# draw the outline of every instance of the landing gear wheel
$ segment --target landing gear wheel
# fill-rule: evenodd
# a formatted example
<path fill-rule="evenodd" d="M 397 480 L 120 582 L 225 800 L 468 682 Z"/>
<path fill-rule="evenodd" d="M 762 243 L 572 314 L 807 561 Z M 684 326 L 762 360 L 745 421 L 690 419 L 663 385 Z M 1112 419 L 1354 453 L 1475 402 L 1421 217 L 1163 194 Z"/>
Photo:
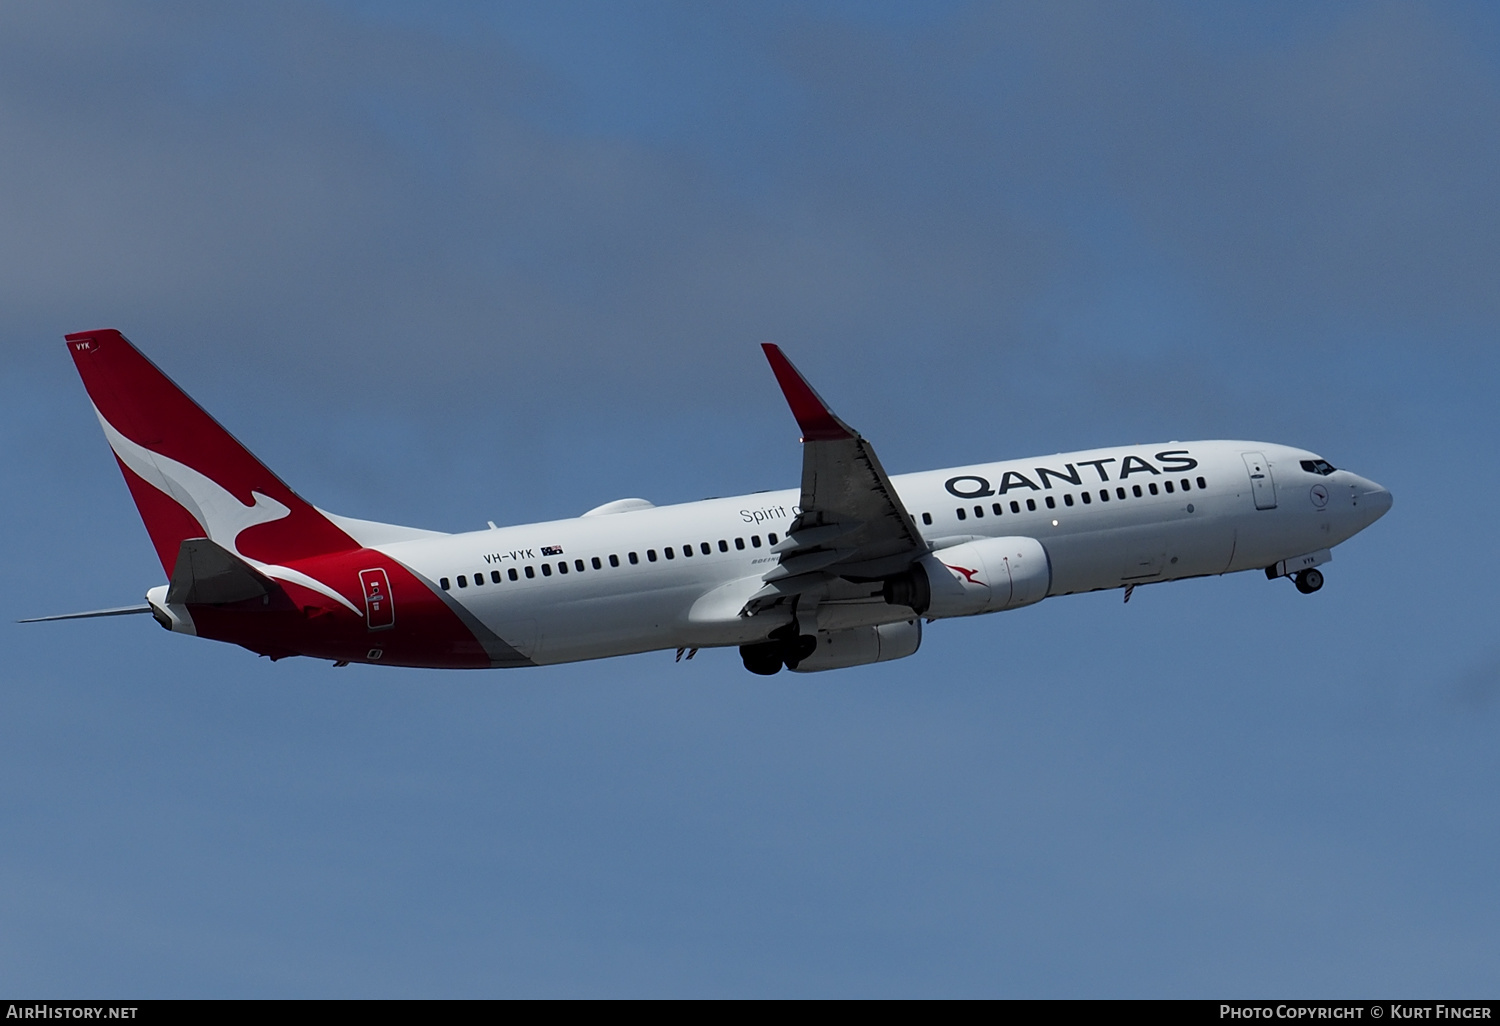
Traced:
<path fill-rule="evenodd" d="M 765 676 L 774 675 L 782 669 L 783 661 L 780 645 L 773 642 L 740 646 L 740 651 L 745 668 L 752 673 Z"/>
<path fill-rule="evenodd" d="M 1324 583 L 1324 577 L 1320 570 L 1310 568 L 1297 574 L 1294 579 L 1297 590 L 1304 594 L 1311 594 L 1321 589 Z"/>

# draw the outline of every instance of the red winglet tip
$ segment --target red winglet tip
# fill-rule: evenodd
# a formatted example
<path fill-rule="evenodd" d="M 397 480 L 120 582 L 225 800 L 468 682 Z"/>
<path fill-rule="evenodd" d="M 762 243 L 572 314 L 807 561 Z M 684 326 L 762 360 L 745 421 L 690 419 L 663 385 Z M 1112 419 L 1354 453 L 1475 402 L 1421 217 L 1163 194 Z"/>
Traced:
<path fill-rule="evenodd" d="M 827 405 L 788 359 L 775 343 L 762 343 L 762 347 L 792 412 L 802 431 L 804 442 L 851 439 L 856 435 L 834 415 Z"/>

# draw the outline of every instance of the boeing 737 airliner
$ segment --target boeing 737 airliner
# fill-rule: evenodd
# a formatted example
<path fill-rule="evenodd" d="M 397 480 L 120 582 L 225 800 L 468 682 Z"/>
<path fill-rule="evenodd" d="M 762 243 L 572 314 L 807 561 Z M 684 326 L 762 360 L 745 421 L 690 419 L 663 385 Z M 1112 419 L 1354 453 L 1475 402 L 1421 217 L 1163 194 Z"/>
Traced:
<path fill-rule="evenodd" d="M 1137 585 L 1248 570 L 1291 579 L 1304 594 L 1319 590 L 1331 548 L 1373 523 L 1392 506 L 1389 491 L 1308 451 L 1264 442 L 1204 441 L 1116 447 L 888 477 L 869 442 L 837 417 L 775 345 L 762 347 L 803 435 L 801 488 L 659 507 L 639 498 L 616 499 L 572 519 L 451 534 L 353 519 L 317 509 L 291 490 L 114 329 L 66 335 L 66 343 L 170 582 L 147 591 L 146 605 L 42 618 L 48 620 L 148 612 L 168 630 L 237 644 L 274 660 L 290 655 L 408 667 L 481 668 L 550 664 L 658 650 L 738 647 L 746 669 L 758 674 L 837 669 L 910 656 L 921 645 L 922 621 L 1007 610 L 1070 594 Z"/>

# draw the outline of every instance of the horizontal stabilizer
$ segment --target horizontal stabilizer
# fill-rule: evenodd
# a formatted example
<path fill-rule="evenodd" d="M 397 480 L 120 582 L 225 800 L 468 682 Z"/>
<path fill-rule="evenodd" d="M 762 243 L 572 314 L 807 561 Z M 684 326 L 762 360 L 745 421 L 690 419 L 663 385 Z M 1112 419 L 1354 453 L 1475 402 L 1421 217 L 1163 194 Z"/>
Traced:
<path fill-rule="evenodd" d="M 120 607 L 91 611 L 23 619 L 16 622 L 23 623 L 42 622 L 127 615 L 151 612 L 151 608 L 148 604 L 139 606 Z"/>
<path fill-rule="evenodd" d="M 261 597 L 281 591 L 280 586 L 239 557 L 207 538 L 192 538 L 182 542 L 165 600 L 172 605 L 211 604 L 227 604 Z"/>

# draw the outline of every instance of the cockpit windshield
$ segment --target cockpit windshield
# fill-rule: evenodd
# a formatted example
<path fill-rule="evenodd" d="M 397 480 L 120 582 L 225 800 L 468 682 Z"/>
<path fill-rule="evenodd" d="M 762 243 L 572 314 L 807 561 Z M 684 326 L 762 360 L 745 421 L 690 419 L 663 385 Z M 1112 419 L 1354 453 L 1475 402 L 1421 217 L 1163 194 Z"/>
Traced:
<path fill-rule="evenodd" d="M 1304 471 L 1321 475 L 1326 476 L 1335 472 L 1336 468 L 1327 461 L 1322 459 L 1315 459 L 1311 460 L 1300 460 L 1300 466 Z"/>

